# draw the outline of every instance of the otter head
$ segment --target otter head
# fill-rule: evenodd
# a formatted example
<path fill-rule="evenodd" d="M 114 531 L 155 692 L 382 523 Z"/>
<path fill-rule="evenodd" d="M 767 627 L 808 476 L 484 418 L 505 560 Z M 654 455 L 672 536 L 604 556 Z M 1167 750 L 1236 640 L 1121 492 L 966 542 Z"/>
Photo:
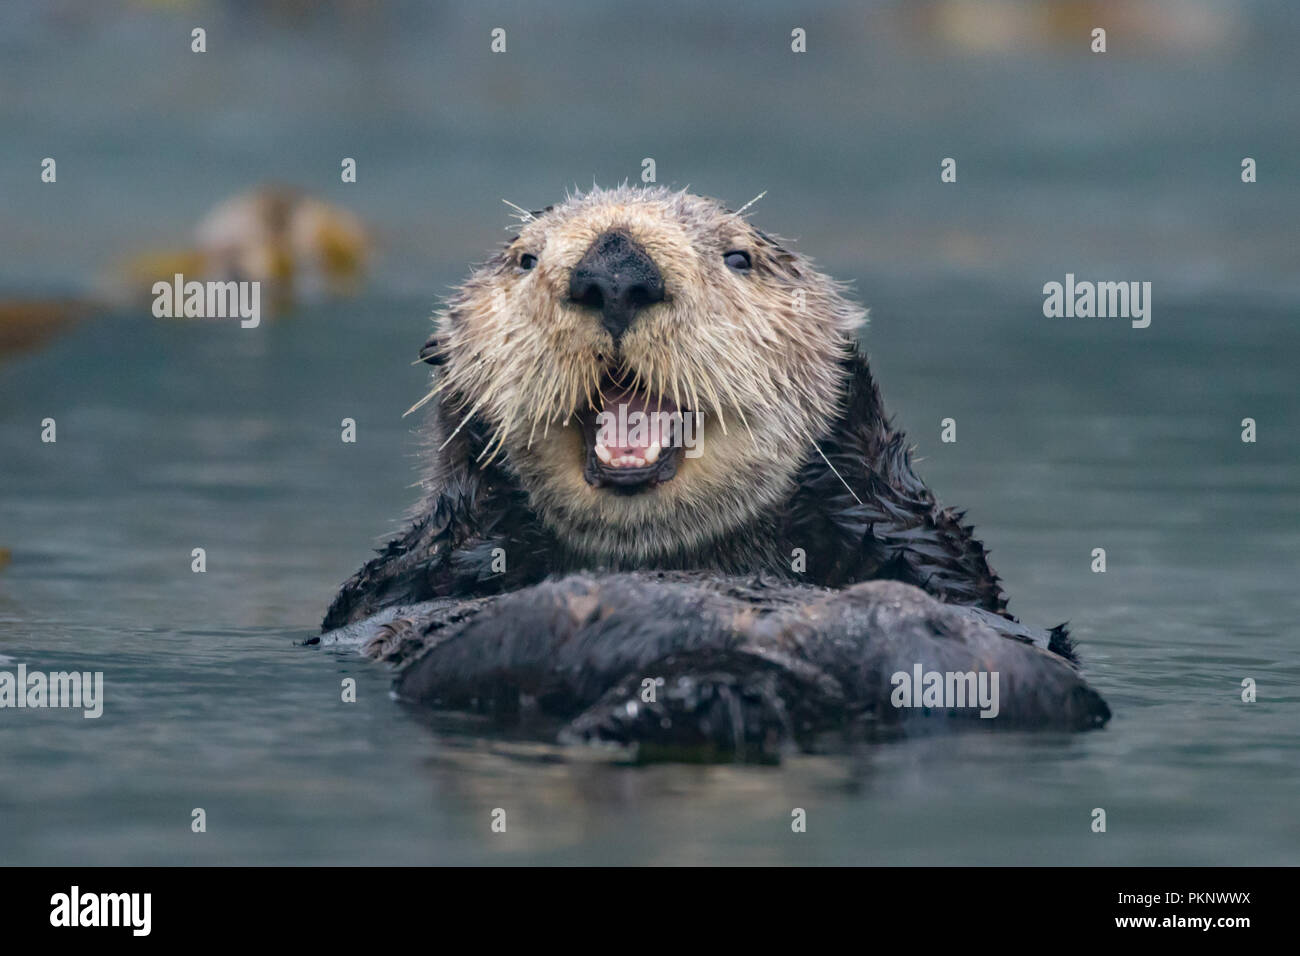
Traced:
<path fill-rule="evenodd" d="M 542 212 L 530 213 L 504 250 L 475 271 L 436 319 L 437 329 L 422 355 L 438 367 L 434 392 L 444 409 L 447 433 L 474 419 L 489 438 L 471 453 L 482 460 L 501 455 L 528 495 L 532 508 L 566 545 L 599 561 L 631 566 L 688 553 L 744 526 L 789 495 L 797 469 L 836 417 L 845 381 L 842 362 L 864 313 L 842 296 L 840 286 L 718 202 L 683 192 L 625 187 L 580 194 Z"/>

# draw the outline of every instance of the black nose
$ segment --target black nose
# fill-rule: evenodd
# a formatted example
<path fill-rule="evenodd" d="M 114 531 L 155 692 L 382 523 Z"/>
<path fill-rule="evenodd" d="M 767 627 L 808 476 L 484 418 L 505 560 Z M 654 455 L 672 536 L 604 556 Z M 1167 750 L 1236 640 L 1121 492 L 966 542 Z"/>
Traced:
<path fill-rule="evenodd" d="M 646 252 L 624 232 L 612 231 L 599 236 L 572 270 L 569 288 L 570 299 L 574 302 L 601 311 L 602 325 L 612 334 L 616 344 L 632 323 L 639 308 L 664 300 L 664 286 L 659 270 Z"/>

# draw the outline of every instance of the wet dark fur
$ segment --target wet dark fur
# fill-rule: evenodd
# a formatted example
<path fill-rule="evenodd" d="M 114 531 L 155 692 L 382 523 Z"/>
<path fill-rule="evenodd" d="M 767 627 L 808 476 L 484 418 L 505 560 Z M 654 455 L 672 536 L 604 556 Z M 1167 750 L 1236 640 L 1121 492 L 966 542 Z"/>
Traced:
<path fill-rule="evenodd" d="M 905 437 L 889 425 L 865 359 L 856 353 L 846 360 L 847 398 L 844 412 L 819 444 L 861 504 L 812 449 L 787 503 L 709 547 L 661 560 L 654 568 L 686 574 L 586 576 L 580 573 L 654 570 L 624 566 L 598 567 L 565 547 L 529 508 L 527 497 L 503 461 L 477 464 L 488 429 L 473 421 L 435 456 L 424 503 L 410 526 L 342 586 L 323 623 L 327 632 L 401 606 L 398 618 L 371 622 L 370 652 L 402 666 L 399 693 L 431 707 L 511 709 L 521 696 L 538 698 L 541 713 L 569 721 L 565 737 L 768 754 L 776 741 L 809 742 L 818 732 L 869 720 L 887 726 L 901 719 L 887 707 L 889 668 L 1002 669 L 1003 717 L 992 725 L 1079 728 L 1103 725 L 1110 711 L 1076 673 L 1074 648 L 1063 627 L 1038 632 L 1015 623 L 985 550 L 959 512 L 941 506 L 912 470 Z M 627 710 L 645 676 L 665 678 L 666 692 L 656 709 Z M 930 593 L 941 605 L 912 590 L 836 590 L 874 579 L 902 582 Z M 448 435 L 446 410 L 435 408 L 428 439 L 437 447 Z M 795 547 L 806 552 L 807 571 L 795 574 L 789 566 Z M 506 554 L 507 570 L 492 572 L 493 551 Z M 894 603 L 872 607 L 883 595 Z"/>

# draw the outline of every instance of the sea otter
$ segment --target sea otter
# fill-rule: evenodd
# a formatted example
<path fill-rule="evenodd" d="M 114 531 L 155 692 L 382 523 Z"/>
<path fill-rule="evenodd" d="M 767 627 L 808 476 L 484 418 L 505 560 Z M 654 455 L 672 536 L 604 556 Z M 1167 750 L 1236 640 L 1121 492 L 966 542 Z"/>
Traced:
<path fill-rule="evenodd" d="M 790 744 L 812 747 L 827 731 L 895 726 L 918 714 L 948 726 L 978 712 L 945 705 L 906 710 L 898 704 L 898 673 L 999 672 L 1002 706 L 992 725 L 1085 728 L 1103 725 L 1110 711 L 1078 674 L 1074 650 L 1063 628 L 1034 632 L 1010 616 L 1000 582 L 962 513 L 941 506 L 912 470 L 906 438 L 891 426 L 856 336 L 865 313 L 807 259 L 717 201 L 681 191 L 626 187 L 577 194 L 558 205 L 520 214 L 519 232 L 452 295 L 419 355 L 433 367 L 433 387 L 426 397 L 428 460 L 423 496 L 408 527 L 342 586 L 324 620 L 324 631 L 366 643 L 369 654 L 399 664 L 398 696 L 433 707 L 484 709 L 560 720 L 562 737 L 766 757 Z"/>

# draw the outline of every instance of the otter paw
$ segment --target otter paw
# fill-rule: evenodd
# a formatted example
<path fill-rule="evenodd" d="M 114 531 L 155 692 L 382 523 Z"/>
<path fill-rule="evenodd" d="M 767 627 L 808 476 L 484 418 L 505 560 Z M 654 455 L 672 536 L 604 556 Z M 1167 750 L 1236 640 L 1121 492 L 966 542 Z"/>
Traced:
<path fill-rule="evenodd" d="M 738 650 L 672 655 L 619 682 L 560 732 L 561 743 L 632 746 L 638 761 L 681 760 L 705 761 L 778 762 L 783 752 L 792 748 L 810 750 L 815 735 L 841 722 L 845 703 L 834 682 L 806 680 L 761 658 Z"/>

